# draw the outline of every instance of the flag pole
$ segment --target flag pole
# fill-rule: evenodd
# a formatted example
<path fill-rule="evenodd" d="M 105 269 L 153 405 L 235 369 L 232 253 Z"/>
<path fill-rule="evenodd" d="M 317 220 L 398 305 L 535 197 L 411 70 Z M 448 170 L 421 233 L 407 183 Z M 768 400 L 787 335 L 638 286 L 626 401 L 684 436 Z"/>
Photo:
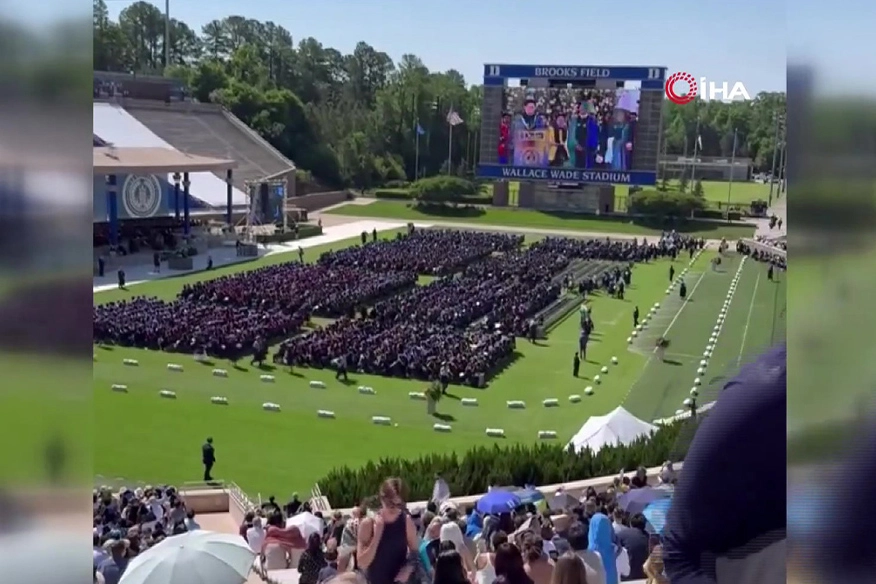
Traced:
<path fill-rule="evenodd" d="M 693 155 L 691 176 L 691 180 L 692 186 L 696 182 L 695 175 L 696 177 L 697 156 L 698 148 L 700 145 L 701 140 L 700 133 L 700 122 L 699 113 L 697 112 L 696 134 L 695 139 Z"/>
<path fill-rule="evenodd" d="M 735 161 L 737 145 L 738 128 L 734 128 L 733 143 L 731 157 L 731 165 L 728 189 L 727 206 L 727 219 L 729 223 L 730 221 L 729 213 L 730 215 L 731 197 L 735 169 Z"/>
<path fill-rule="evenodd" d="M 447 171 L 448 175 L 452 175 L 452 147 L 453 125 L 451 122 L 451 115 L 454 110 L 452 104 L 449 112 L 447 121 L 449 126 L 448 151 L 448 162 Z"/>

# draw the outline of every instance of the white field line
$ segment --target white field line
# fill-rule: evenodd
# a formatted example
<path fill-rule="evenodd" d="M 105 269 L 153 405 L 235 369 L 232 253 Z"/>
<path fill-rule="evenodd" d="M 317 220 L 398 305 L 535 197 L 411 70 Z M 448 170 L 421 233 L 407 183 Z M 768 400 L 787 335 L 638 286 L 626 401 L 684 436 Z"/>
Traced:
<path fill-rule="evenodd" d="M 739 368 L 743 356 L 751 319 L 757 296 L 757 292 L 761 276 L 761 272 L 759 270 L 753 291 L 749 309 L 745 325 L 744 327 L 740 350 L 737 361 L 737 369 Z"/>
<path fill-rule="evenodd" d="M 688 304 L 688 300 L 692 298 L 702 280 L 708 272 L 708 270 L 703 271 L 691 290 L 690 293 L 682 304 L 673 318 L 661 336 L 666 336 L 666 335 L 678 320 L 684 309 Z M 642 370 L 642 372 L 635 382 L 631 384 L 624 398 L 621 402 L 622 403 L 626 402 L 630 393 L 644 374 L 657 352 L 656 346 L 651 352 Z"/>

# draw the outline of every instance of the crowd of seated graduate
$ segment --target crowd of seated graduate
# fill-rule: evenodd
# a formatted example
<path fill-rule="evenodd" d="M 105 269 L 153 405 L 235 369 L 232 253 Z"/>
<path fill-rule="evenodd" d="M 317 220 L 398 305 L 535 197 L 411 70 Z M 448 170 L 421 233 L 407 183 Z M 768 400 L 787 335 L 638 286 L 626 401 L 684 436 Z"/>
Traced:
<path fill-rule="evenodd" d="M 495 252 L 508 252 L 519 248 L 525 238 L 521 235 L 467 231 L 420 229 L 414 230 L 407 235 L 398 234 L 395 240 L 378 241 L 322 254 L 318 262 L 322 265 L 354 267 L 379 272 L 401 271 L 427 275 L 443 276 L 455 273 L 464 267 Z"/>
<path fill-rule="evenodd" d="M 599 260 L 625 262 L 644 262 L 672 256 L 683 251 L 696 251 L 704 246 L 704 240 L 681 235 L 674 232 L 667 232 L 660 237 L 625 240 L 605 238 L 595 239 L 584 239 L 548 237 L 534 243 L 530 249 L 535 250 L 545 250 L 563 254 L 572 259 Z"/>
<path fill-rule="evenodd" d="M 412 272 L 381 273 L 341 266 L 314 265 L 289 262 L 184 286 L 180 294 L 180 298 L 200 303 L 247 307 L 257 310 L 278 310 L 295 311 L 301 306 L 316 315 L 335 318 L 345 315 L 355 308 L 414 286 L 416 282 L 416 275 Z"/>
<path fill-rule="evenodd" d="M 93 308 L 93 336 L 95 342 L 114 345 L 184 353 L 205 353 L 210 356 L 235 360 L 250 352 L 257 338 L 281 338 L 296 333 L 307 319 L 308 313 L 300 307 L 290 310 L 278 307 L 257 307 L 199 302 L 185 299 L 167 302 L 154 298 L 136 297 L 130 300 L 102 304 Z"/>
<path fill-rule="evenodd" d="M 748 246 L 741 240 L 737 242 L 736 248 L 737 252 L 746 255 L 759 262 L 766 263 L 783 270 L 787 270 L 787 264 L 786 257 L 777 252 L 782 248 L 776 248 L 776 253 L 766 249 L 756 249 Z"/>
<path fill-rule="evenodd" d="M 344 318 L 322 329 L 290 339 L 282 343 L 274 357 L 274 362 L 294 366 L 325 368 L 335 367 L 339 359 L 343 359 L 349 371 L 394 377 L 426 380 L 436 380 L 444 367 L 452 383 L 478 385 L 480 376 L 485 377 L 503 361 L 511 356 L 515 347 L 515 338 L 495 332 L 482 330 L 464 330 L 450 326 L 403 320 L 389 324 L 377 320 Z"/>

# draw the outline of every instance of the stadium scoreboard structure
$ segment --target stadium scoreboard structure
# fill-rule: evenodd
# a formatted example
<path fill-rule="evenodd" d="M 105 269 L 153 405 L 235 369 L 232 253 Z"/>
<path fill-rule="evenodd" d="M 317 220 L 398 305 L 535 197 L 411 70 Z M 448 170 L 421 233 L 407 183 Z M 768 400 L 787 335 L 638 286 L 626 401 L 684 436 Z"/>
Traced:
<path fill-rule="evenodd" d="M 544 188 L 597 192 L 599 186 L 610 187 L 614 185 L 648 186 L 656 184 L 659 154 L 666 67 L 564 66 L 552 65 L 486 64 L 484 68 L 484 94 L 481 112 L 481 139 L 478 172 L 479 177 L 536 184 L 536 191 L 545 192 Z M 607 193 L 602 189 L 602 200 Z"/>

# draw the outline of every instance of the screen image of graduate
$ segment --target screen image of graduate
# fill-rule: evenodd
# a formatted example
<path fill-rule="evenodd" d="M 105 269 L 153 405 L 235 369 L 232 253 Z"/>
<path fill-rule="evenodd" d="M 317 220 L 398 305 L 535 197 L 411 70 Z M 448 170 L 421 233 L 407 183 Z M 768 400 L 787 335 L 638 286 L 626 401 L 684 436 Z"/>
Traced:
<path fill-rule="evenodd" d="M 561 88 L 534 88 L 516 87 L 506 89 L 504 113 L 500 121 L 499 156 L 500 163 L 518 166 L 547 166 L 559 168 L 630 170 L 634 148 L 639 99 L 639 90 L 608 90 Z"/>
<path fill-rule="evenodd" d="M 559 111 L 554 116 L 551 124 L 549 128 L 548 138 L 549 146 L 549 164 L 553 167 L 564 167 L 569 165 L 570 158 L 568 141 L 569 135 L 565 112 Z"/>
<path fill-rule="evenodd" d="M 511 115 L 507 112 L 503 114 L 500 127 L 499 140 L 497 154 L 499 164 L 504 165 L 509 164 L 509 155 L 511 148 Z"/>

